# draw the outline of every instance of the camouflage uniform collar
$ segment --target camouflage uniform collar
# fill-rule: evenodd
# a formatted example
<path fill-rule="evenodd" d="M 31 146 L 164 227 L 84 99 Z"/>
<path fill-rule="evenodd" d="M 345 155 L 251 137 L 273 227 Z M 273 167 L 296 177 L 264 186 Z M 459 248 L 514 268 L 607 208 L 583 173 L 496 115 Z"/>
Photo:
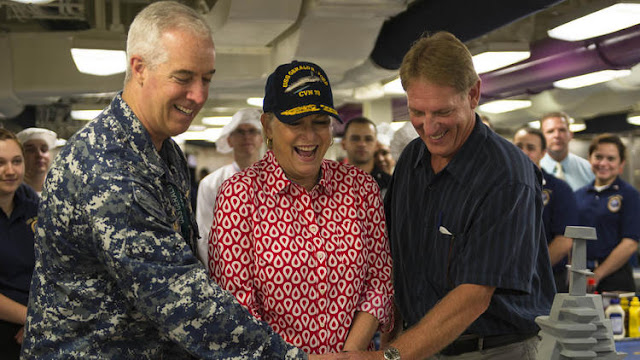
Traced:
<path fill-rule="evenodd" d="M 110 106 L 110 110 L 115 118 L 118 119 L 118 124 L 121 128 L 122 132 L 116 132 L 119 141 L 126 141 L 130 142 L 131 148 L 139 154 L 152 172 L 160 176 L 164 174 L 166 169 L 162 164 L 164 164 L 159 152 L 155 148 L 150 135 L 139 119 L 134 113 L 130 106 L 122 98 L 122 90 L 114 98 Z M 174 142 L 170 139 L 163 141 L 163 149 L 169 144 L 166 143 Z"/>

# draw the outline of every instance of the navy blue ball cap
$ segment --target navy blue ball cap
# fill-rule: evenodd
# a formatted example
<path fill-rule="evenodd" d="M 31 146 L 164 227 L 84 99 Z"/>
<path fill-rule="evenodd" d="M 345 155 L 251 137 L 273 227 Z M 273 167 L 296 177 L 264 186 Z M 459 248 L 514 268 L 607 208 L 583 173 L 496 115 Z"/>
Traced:
<path fill-rule="evenodd" d="M 343 122 L 334 107 L 331 87 L 327 76 L 323 69 L 314 63 L 294 61 L 290 63 L 281 65 L 268 77 L 265 88 L 265 95 L 263 103 L 263 112 L 273 112 L 278 119 L 284 123 L 290 124 L 303 117 L 314 114 L 323 113 L 335 118 L 342 123 Z"/>

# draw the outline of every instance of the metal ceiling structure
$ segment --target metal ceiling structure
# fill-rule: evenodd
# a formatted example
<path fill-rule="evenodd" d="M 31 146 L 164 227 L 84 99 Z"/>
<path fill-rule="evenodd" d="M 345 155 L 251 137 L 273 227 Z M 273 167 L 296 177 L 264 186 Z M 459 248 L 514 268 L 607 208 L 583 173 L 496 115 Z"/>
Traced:
<path fill-rule="evenodd" d="M 577 117 L 586 118 L 637 109 L 640 96 L 640 71 L 636 65 L 640 59 L 640 27 L 635 27 L 595 40 L 571 43 L 548 39 L 546 32 L 550 25 L 580 8 L 598 5 L 610 0 L 495 0 L 490 3 L 461 0 L 216 0 L 192 0 L 184 2 L 202 12 L 213 29 L 217 55 L 216 63 L 217 71 L 203 115 L 228 115 L 246 105 L 246 97 L 261 97 L 266 77 L 278 64 L 296 59 L 316 62 L 326 70 L 332 82 L 336 103 L 340 105 L 361 102 L 360 93 L 371 90 L 379 92 L 384 83 L 394 78 L 404 53 L 422 33 L 448 29 L 472 47 L 495 41 L 518 41 L 530 44 L 533 56 L 524 62 L 483 75 L 483 99 L 527 97 L 535 104 L 529 109 L 492 116 L 496 126 L 515 127 L 548 111 L 562 109 Z M 0 117 L 20 124 L 37 112 L 65 120 L 65 110 L 72 107 L 101 108 L 122 86 L 124 74 L 98 77 L 79 73 L 70 57 L 70 48 L 80 44 L 106 48 L 124 49 L 125 33 L 135 14 L 150 2 L 143 0 L 56 0 L 45 5 L 32 5 L 0 0 Z M 554 89 L 550 83 L 569 73 L 579 73 L 590 69 L 621 66 L 633 68 L 632 75 L 622 80 L 571 91 Z"/>

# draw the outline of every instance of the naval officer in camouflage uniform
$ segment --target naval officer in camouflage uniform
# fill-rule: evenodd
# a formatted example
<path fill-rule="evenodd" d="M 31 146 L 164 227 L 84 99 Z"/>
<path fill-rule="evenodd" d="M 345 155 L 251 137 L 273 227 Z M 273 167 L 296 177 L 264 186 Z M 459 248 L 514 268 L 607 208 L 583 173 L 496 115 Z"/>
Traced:
<path fill-rule="evenodd" d="M 36 241 L 36 266 L 32 283 L 23 353 L 25 359 L 175 359 L 194 358 L 227 359 L 304 359 L 307 355 L 286 343 L 265 324 L 256 320 L 235 301 L 234 297 L 208 281 L 208 273 L 194 254 L 198 231 L 190 205 L 187 166 L 182 152 L 170 137 L 184 132 L 206 101 L 215 63 L 214 47 L 209 28 L 201 17 L 190 8 L 171 2 L 156 2 L 142 11 L 131 26 L 127 42 L 128 66 L 124 89 L 100 115 L 71 138 L 56 160 L 44 188 Z"/>

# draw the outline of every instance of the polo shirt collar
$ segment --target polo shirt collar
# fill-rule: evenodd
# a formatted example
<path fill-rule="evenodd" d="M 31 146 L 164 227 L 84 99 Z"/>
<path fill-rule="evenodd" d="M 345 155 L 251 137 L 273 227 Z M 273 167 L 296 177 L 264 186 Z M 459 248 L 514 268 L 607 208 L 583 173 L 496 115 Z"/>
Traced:
<path fill-rule="evenodd" d="M 475 116 L 475 124 L 472 132 L 459 150 L 454 156 L 452 160 L 447 164 L 443 170 L 449 172 L 456 181 L 460 182 L 469 177 L 475 172 L 474 167 L 468 165 L 471 161 L 481 153 L 478 150 L 487 139 L 489 129 L 485 126 L 481 126 L 481 121 L 477 113 Z M 418 155 L 413 167 L 417 167 L 422 163 L 429 169 L 431 168 L 430 159 L 431 155 L 423 141 L 421 141 L 422 144 L 419 149 Z"/>
<path fill-rule="evenodd" d="M 543 176 L 542 177 L 542 184 L 544 187 L 547 183 L 546 178 L 548 176 L 551 176 L 541 167 L 539 167 L 540 170 Z"/>
<path fill-rule="evenodd" d="M 19 191 L 14 192 L 14 207 L 10 215 L 8 218 L 10 222 L 13 222 L 23 217 L 25 213 L 25 206 L 24 204 L 26 199 L 25 199 Z"/>
<path fill-rule="evenodd" d="M 266 193 L 272 196 L 280 192 L 286 191 L 294 184 L 285 174 L 272 151 L 268 150 L 264 158 L 265 164 L 264 170 L 268 172 L 270 168 L 273 169 L 274 183 L 269 185 L 266 181 L 261 181 L 262 185 L 262 190 Z M 328 166 L 328 160 L 323 159 L 321 166 L 321 176 L 317 184 L 312 190 L 324 191 L 327 195 L 331 195 L 333 193 L 335 185 L 332 180 L 334 172 L 335 171 Z"/>
<path fill-rule="evenodd" d="M 601 190 L 600 192 L 603 192 L 608 191 L 612 189 L 615 191 L 619 191 L 621 188 L 622 182 L 620 176 L 617 176 L 615 180 L 607 187 Z M 595 187 L 595 181 L 594 179 L 587 187 L 587 191 L 594 192 L 598 192 Z"/>
<path fill-rule="evenodd" d="M 425 143 L 424 142 L 419 136 L 418 138 L 413 141 L 419 141 L 420 143 L 417 156 L 413 165 L 415 169 L 416 168 L 420 166 L 422 164 L 425 166 L 430 166 L 429 162 L 430 158 L 430 153 L 429 153 Z"/>

